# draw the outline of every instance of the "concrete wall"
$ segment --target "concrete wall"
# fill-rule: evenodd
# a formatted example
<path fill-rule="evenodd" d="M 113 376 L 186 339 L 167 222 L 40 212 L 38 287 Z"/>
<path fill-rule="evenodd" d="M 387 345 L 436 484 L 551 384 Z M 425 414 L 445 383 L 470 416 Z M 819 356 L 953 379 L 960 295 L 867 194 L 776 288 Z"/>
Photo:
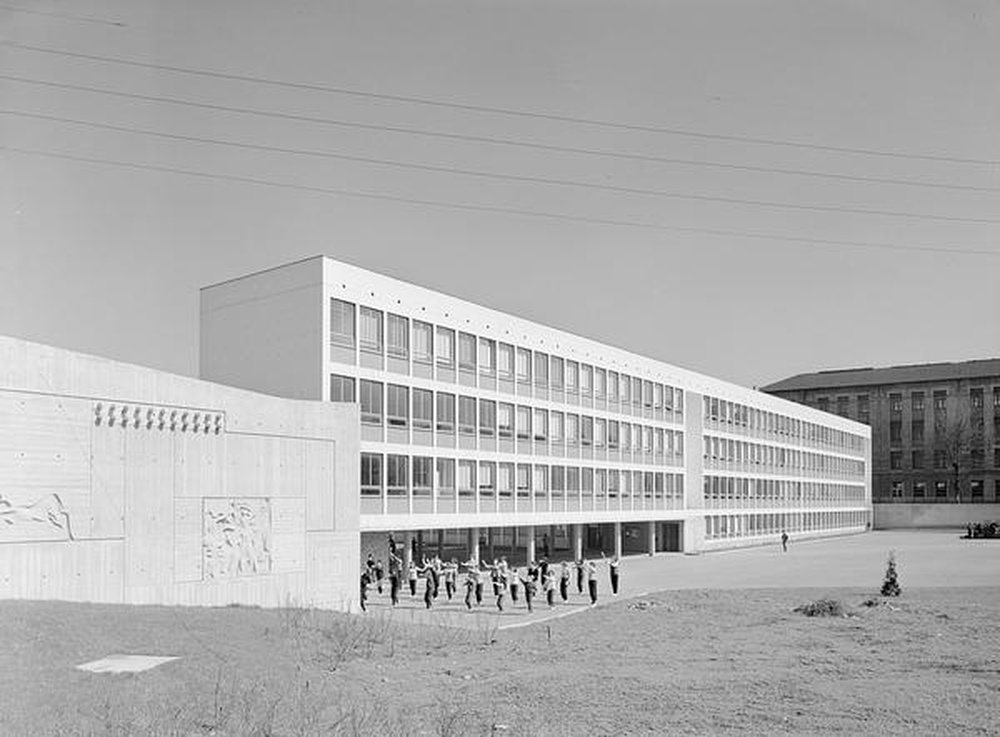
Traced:
<path fill-rule="evenodd" d="M 892 504 L 874 504 L 874 529 L 921 528 L 964 528 L 969 522 L 1000 521 L 1000 504 L 994 503 L 973 504 L 969 503 L 892 503 Z"/>
<path fill-rule="evenodd" d="M 356 604 L 359 565 L 358 448 L 356 406 L 285 400 L 0 336 L 0 598 L 64 599 L 95 602 L 218 605 L 235 603 L 276 606 L 290 602 L 348 610 Z"/>

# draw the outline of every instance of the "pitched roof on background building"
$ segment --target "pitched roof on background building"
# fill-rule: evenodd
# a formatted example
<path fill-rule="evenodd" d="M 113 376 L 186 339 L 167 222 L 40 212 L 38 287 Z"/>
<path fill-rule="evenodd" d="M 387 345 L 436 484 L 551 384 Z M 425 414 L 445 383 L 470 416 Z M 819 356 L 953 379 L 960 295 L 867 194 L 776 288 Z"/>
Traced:
<path fill-rule="evenodd" d="M 909 383 L 925 383 L 988 377 L 1000 377 L 1000 358 L 952 362 L 895 366 L 880 368 L 871 367 L 828 370 L 797 375 L 762 387 L 761 391 L 774 392 L 825 389 Z"/>

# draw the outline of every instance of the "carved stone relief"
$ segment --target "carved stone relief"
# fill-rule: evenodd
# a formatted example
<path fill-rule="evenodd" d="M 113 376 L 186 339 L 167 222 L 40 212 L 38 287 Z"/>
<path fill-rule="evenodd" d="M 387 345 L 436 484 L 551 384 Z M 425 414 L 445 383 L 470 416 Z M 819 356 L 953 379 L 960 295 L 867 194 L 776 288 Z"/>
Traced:
<path fill-rule="evenodd" d="M 204 578 L 208 579 L 265 574 L 271 571 L 271 517 L 270 500 L 265 498 L 205 498 L 204 502 L 203 543 Z"/>

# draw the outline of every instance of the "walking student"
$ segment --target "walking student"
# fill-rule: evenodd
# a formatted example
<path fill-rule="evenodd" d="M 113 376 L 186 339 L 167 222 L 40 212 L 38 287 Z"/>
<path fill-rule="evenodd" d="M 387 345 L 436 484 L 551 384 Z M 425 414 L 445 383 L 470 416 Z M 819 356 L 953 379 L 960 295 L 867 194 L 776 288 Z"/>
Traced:
<path fill-rule="evenodd" d="M 617 596 L 619 591 L 620 573 L 620 560 L 618 555 L 614 555 L 609 562 L 609 568 L 610 582 L 613 596 Z"/>
<path fill-rule="evenodd" d="M 578 559 L 575 561 L 576 573 L 576 581 L 578 593 L 582 595 L 584 587 L 585 567 L 583 559 Z"/>
<path fill-rule="evenodd" d="M 401 574 L 402 560 L 393 552 L 389 552 L 388 560 L 389 566 L 390 595 L 392 606 L 398 605 L 399 591 L 401 584 Z"/>
<path fill-rule="evenodd" d="M 563 602 L 568 601 L 568 593 L 570 577 L 571 575 L 568 562 L 563 561 L 561 568 L 559 579 L 559 588 L 560 596 Z"/>
<path fill-rule="evenodd" d="M 409 564 L 408 571 L 407 573 L 410 593 L 411 597 L 416 596 L 418 573 L 415 563 L 411 560 Z"/>
<path fill-rule="evenodd" d="M 596 606 L 598 598 L 598 590 L 597 571 L 595 562 L 592 559 L 585 562 L 588 587 L 591 604 L 591 606 Z"/>
<path fill-rule="evenodd" d="M 783 552 L 787 552 L 787 546 L 789 537 L 786 531 L 782 531 L 781 536 L 781 543 Z"/>
<path fill-rule="evenodd" d="M 556 573 L 554 569 L 548 569 L 543 579 L 543 583 L 547 604 L 551 610 L 555 604 L 556 577 Z"/>

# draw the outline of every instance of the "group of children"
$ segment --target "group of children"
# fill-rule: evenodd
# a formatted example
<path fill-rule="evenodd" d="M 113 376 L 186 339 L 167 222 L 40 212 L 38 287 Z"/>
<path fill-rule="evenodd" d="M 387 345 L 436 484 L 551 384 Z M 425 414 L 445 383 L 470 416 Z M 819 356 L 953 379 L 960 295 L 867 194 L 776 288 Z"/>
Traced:
<path fill-rule="evenodd" d="M 391 535 L 388 544 L 388 577 L 382 562 L 369 553 L 359 581 L 361 609 L 367 611 L 368 588 L 375 586 L 379 594 L 383 593 L 383 582 L 387 576 L 391 606 L 397 606 L 405 575 L 411 597 L 416 596 L 420 578 L 424 581 L 423 598 L 426 609 L 431 609 L 442 587 L 449 603 L 457 593 L 460 582 L 465 586 L 464 604 L 468 610 L 482 606 L 488 576 L 498 611 L 503 612 L 509 598 L 511 608 L 523 598 L 527 610 L 532 613 L 536 596 L 542 591 L 549 608 L 555 607 L 557 591 L 562 602 L 568 602 L 571 579 L 575 571 L 577 594 L 583 594 L 585 582 L 591 605 L 596 606 L 598 598 L 597 561 L 582 559 L 551 564 L 545 559 L 530 562 L 523 570 L 509 565 L 505 557 L 486 563 L 473 558 L 460 563 L 454 557 L 446 563 L 437 555 L 430 559 L 424 557 L 421 566 L 412 561 L 406 566 Z M 602 554 L 602 559 L 607 562 L 612 595 L 618 596 L 620 582 L 620 561 L 617 555 L 609 559 Z"/>

